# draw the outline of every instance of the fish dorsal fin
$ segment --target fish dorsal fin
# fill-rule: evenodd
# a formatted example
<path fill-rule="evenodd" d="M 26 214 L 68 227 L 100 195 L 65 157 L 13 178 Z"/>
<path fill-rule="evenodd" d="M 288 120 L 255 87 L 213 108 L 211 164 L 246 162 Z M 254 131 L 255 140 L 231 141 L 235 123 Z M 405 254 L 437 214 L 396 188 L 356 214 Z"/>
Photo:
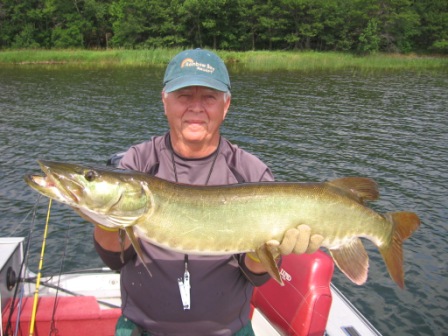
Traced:
<path fill-rule="evenodd" d="M 367 279 L 369 263 L 369 259 L 361 240 L 359 238 L 355 238 L 340 247 L 336 249 L 329 249 L 330 253 L 339 269 L 353 282 L 358 285 L 362 285 Z"/>
<path fill-rule="evenodd" d="M 373 201 L 377 200 L 379 197 L 378 185 L 375 181 L 369 178 L 361 177 L 345 177 L 332 180 L 327 182 L 330 186 L 336 187 L 345 191 L 353 195 L 351 197 L 363 204 L 364 200 Z"/>

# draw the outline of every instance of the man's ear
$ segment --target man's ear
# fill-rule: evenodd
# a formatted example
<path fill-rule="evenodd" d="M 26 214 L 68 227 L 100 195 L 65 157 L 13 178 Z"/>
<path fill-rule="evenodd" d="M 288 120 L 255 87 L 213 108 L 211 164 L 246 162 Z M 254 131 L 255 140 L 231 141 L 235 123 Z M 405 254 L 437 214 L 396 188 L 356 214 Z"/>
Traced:
<path fill-rule="evenodd" d="M 163 90 L 161 93 L 161 97 L 164 108 L 164 113 L 166 116 L 166 95 L 167 95 Z"/>
<path fill-rule="evenodd" d="M 225 119 L 230 106 L 231 101 L 231 97 L 229 97 L 226 102 L 225 105 L 224 109 L 223 120 Z"/>

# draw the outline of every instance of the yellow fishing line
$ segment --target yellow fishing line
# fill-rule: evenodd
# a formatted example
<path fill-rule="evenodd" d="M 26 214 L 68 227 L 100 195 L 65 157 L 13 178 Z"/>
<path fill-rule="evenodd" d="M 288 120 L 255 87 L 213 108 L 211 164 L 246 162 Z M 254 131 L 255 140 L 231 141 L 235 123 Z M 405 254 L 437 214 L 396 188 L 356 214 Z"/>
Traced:
<path fill-rule="evenodd" d="M 40 284 L 41 272 L 43 266 L 43 262 L 45 250 L 47 234 L 48 230 L 50 214 L 50 210 L 52 202 L 52 199 L 49 199 L 49 203 L 47 213 L 46 222 L 44 230 L 44 235 L 42 245 L 40 258 L 37 276 L 34 296 L 33 307 L 31 317 L 29 333 L 30 336 L 34 336 L 34 328 L 36 315 L 37 311 L 37 307 L 39 295 L 39 288 Z"/>

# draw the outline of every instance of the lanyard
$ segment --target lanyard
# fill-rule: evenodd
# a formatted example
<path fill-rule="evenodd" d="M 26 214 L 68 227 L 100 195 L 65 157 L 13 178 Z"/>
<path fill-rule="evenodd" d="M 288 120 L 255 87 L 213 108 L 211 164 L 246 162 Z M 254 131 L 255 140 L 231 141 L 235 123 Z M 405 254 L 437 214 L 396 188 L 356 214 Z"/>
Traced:
<path fill-rule="evenodd" d="M 188 310 L 191 308 L 190 293 L 191 286 L 190 285 L 190 274 L 188 270 L 188 256 L 189 255 L 185 254 L 184 261 L 185 267 L 183 277 L 180 277 L 177 279 L 181 298 L 184 310 Z M 208 185 L 209 180 L 219 153 L 221 138 L 219 138 L 219 143 L 214 155 L 212 163 L 207 177 L 204 185 Z M 178 178 L 175 160 L 174 157 L 174 150 L 171 144 L 171 157 L 175 182 L 178 182 Z"/>

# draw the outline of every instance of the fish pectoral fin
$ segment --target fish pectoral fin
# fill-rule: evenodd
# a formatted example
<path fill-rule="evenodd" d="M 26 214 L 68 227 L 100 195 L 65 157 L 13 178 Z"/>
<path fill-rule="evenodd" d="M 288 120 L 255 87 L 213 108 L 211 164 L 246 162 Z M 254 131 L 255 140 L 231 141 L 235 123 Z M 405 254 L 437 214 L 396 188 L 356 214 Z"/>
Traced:
<path fill-rule="evenodd" d="M 358 238 L 356 238 L 336 249 L 329 249 L 330 253 L 339 269 L 353 282 L 358 285 L 361 285 L 365 283 L 367 279 L 369 263 L 369 259 L 361 240 Z"/>
<path fill-rule="evenodd" d="M 377 183 L 373 180 L 369 178 L 361 177 L 345 177 L 332 180 L 327 182 L 329 184 L 340 189 L 350 192 L 356 199 L 362 203 L 366 200 L 371 201 L 376 201 L 379 197 L 379 192 Z"/>
<path fill-rule="evenodd" d="M 144 255 L 138 240 L 134 233 L 133 228 L 131 227 L 125 227 L 124 230 L 125 230 L 132 245 L 133 246 L 136 253 L 141 262 L 144 266 L 151 277 L 152 277 L 152 274 L 147 266 L 144 259 Z"/>
<path fill-rule="evenodd" d="M 271 246 L 269 241 L 261 246 L 255 251 L 259 259 L 262 264 L 266 269 L 268 274 L 278 282 L 282 287 L 284 284 L 279 271 L 274 255 L 278 256 L 278 253 L 275 253 L 276 250 L 278 250 L 278 246 Z"/>

